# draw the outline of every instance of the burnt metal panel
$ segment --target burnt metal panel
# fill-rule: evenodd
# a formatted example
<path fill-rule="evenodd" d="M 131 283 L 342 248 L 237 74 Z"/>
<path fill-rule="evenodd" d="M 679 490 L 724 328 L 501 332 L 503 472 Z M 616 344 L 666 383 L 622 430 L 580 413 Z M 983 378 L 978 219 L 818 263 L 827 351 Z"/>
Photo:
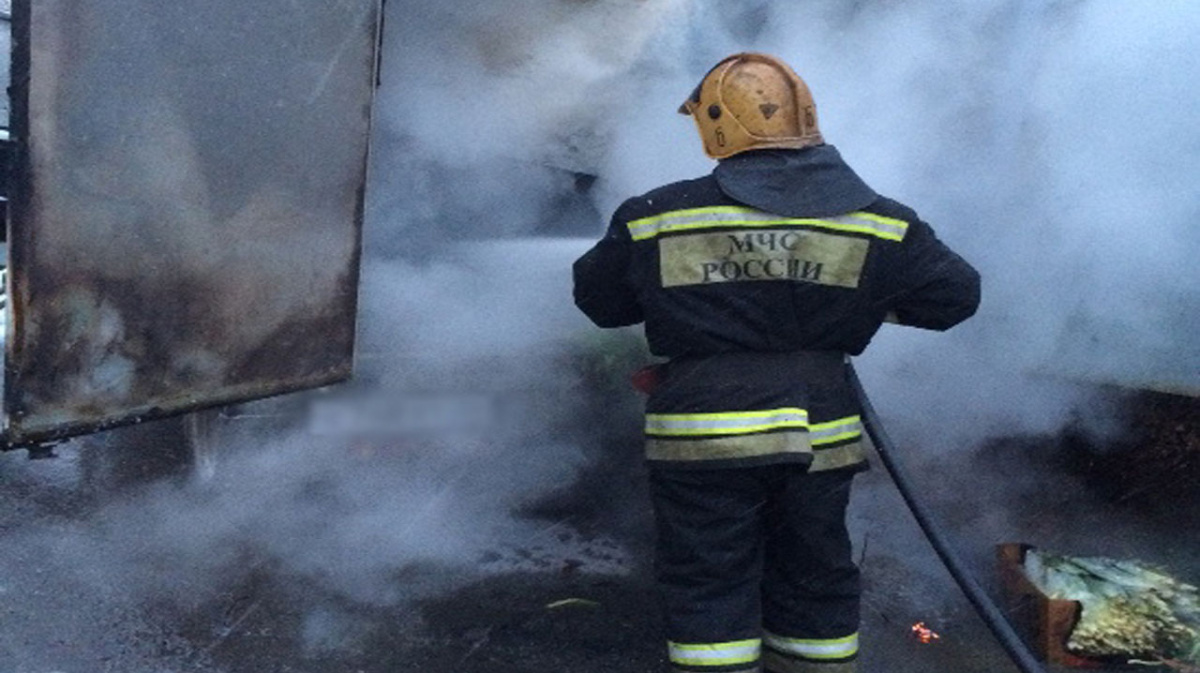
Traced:
<path fill-rule="evenodd" d="M 210 406 L 330 384 L 350 376 L 353 351 L 365 178 L 380 15 L 379 0 L 208 0 L 202 3 L 137 0 L 14 0 L 13 132 L 18 145 L 10 237 L 12 319 L 6 344 L 5 393 L 9 444 L 26 444 Z"/>

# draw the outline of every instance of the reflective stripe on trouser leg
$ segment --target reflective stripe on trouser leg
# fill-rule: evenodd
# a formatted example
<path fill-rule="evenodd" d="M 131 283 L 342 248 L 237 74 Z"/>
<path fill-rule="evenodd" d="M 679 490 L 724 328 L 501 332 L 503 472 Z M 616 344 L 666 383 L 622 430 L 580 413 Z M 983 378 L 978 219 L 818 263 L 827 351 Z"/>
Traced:
<path fill-rule="evenodd" d="M 739 673 L 743 671 L 757 671 L 761 652 L 762 641 L 758 638 L 738 641 L 715 643 L 668 643 L 669 658 L 675 671 L 714 673 Z"/>
<path fill-rule="evenodd" d="M 670 661 L 675 670 L 714 673 L 757 671 L 761 649 L 761 521 L 762 485 L 757 475 L 785 471 L 790 466 L 776 466 L 771 470 L 703 470 L 683 471 L 651 469 L 650 488 L 658 532 L 655 567 L 659 592 L 663 601 L 666 637 L 671 642 Z"/>
<path fill-rule="evenodd" d="M 850 496 L 853 473 L 833 471 L 790 476 L 764 513 L 767 534 L 763 587 L 763 625 L 765 632 L 775 637 L 775 644 L 766 643 L 769 648 L 793 657 L 819 661 L 851 658 L 857 651 L 857 640 L 845 641 L 859 630 L 860 576 L 852 558 L 852 547 L 845 521 L 845 515 Z M 780 645 L 791 642 L 790 648 Z"/>
<path fill-rule="evenodd" d="M 764 636 L 765 649 L 763 659 L 767 670 L 773 673 L 853 673 L 855 669 L 854 659 L 857 655 L 859 647 L 859 638 L 857 633 L 841 638 L 827 639 L 789 638 L 767 632 Z"/>

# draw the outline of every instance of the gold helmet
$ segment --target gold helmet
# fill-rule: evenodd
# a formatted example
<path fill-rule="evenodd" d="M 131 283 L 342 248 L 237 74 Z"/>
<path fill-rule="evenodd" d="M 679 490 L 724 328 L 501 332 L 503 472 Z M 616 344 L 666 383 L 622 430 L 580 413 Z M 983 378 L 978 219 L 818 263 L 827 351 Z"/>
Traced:
<path fill-rule="evenodd" d="M 707 155 L 718 160 L 752 149 L 783 148 L 801 148 L 824 143 L 817 124 L 815 104 L 807 85 L 786 63 L 769 55 L 754 53 L 739 53 L 724 59 L 707 74 L 688 100 L 680 107 L 679 112 L 694 117 Z"/>

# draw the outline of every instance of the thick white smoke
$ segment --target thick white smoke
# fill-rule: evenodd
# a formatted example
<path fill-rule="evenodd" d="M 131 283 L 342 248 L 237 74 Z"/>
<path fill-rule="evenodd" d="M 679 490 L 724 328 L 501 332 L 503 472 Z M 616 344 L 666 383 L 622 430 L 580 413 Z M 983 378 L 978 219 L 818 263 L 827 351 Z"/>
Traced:
<path fill-rule="evenodd" d="M 1194 225 L 1200 194 L 1187 178 L 1200 168 L 1199 135 L 1186 120 L 1200 98 L 1191 84 L 1200 60 L 1188 45 L 1200 26 L 1200 11 L 1179 2 L 1153 10 L 1114 2 L 1021 2 L 956 6 L 873 4 L 851 14 L 829 3 L 807 16 L 781 8 L 769 47 L 789 57 L 809 75 L 821 103 L 827 134 L 877 189 L 912 204 L 950 242 L 982 270 L 986 287 L 980 316 L 945 337 L 886 329 L 865 360 L 882 399 L 904 399 L 903 407 L 962 421 L 946 439 L 957 445 L 981 432 L 1054 429 L 1079 399 L 1063 388 L 1065 379 L 1138 385 L 1195 385 L 1200 358 L 1196 340 L 1196 272 L 1189 268 L 1200 244 Z M 836 13 L 845 21 L 841 30 L 827 30 Z"/>
<path fill-rule="evenodd" d="M 1180 2 L 1150 11 L 1118 2 L 1015 0 L 948 7 L 931 3 L 633 2 L 571 3 L 542 0 L 495 12 L 412 6 L 420 18 L 399 29 L 400 49 L 390 55 L 403 83 L 384 96 L 383 127 L 410 140 L 405 162 L 438 167 L 447 179 L 432 195 L 471 210 L 425 213 L 431 194 L 384 190 L 396 200 L 380 211 L 381 230 L 418 240 L 453 227 L 477 238 L 547 229 L 536 217 L 563 187 L 557 168 L 598 174 L 592 193 L 596 218 L 606 217 L 623 198 L 665 182 L 708 171 L 689 122 L 671 112 L 709 66 L 731 50 L 756 49 L 783 55 L 808 80 L 816 95 L 826 136 L 878 191 L 910 204 L 985 274 L 985 301 L 978 317 L 946 336 L 885 327 L 863 365 L 881 400 L 896 399 L 944 419 L 938 434 L 952 445 L 994 430 L 1051 430 L 1080 402 L 1071 381 L 1194 386 L 1197 369 L 1195 272 L 1189 268 L 1200 244 L 1193 224 L 1200 198 L 1190 180 L 1200 161 L 1188 116 L 1200 97 L 1190 85 L 1200 59 L 1188 45 L 1200 22 L 1200 11 Z"/>
<path fill-rule="evenodd" d="M 1196 388 L 1199 369 L 1197 273 L 1189 267 L 1200 248 L 1193 220 L 1200 214 L 1200 191 L 1188 181 L 1200 170 L 1200 135 L 1189 120 L 1200 96 L 1189 83 L 1200 69 L 1190 42 L 1200 27 L 1200 11 L 1182 2 L 1149 8 L 1108 1 L 999 0 L 965 5 L 871 2 L 731 2 L 559 3 L 548 1 L 518 5 L 510 20 L 539 27 L 516 41 L 524 58 L 496 60 L 482 36 L 509 30 L 489 14 L 422 8 L 408 45 L 458 40 L 452 51 L 421 47 L 399 51 L 410 82 L 437 81 L 412 98 L 382 106 L 384 130 L 407 140 L 404 167 L 422 179 L 423 190 L 377 202 L 378 250 L 448 233 L 474 238 L 559 231 L 597 236 L 620 200 L 670 181 L 710 171 L 689 121 L 673 111 L 711 65 L 733 50 L 762 50 L 783 56 L 807 79 L 817 98 L 824 134 L 875 189 L 912 206 L 984 274 L 984 302 L 977 317 L 944 335 L 886 325 L 859 364 L 865 380 L 915 468 L 979 470 L 969 456 L 989 438 L 1052 432 L 1074 421 L 1100 433 L 1113 429 L 1112 408 L 1093 399 L 1091 383 Z M 976 521 L 981 546 L 1022 532 L 1004 508 L 1018 498 L 1062 487 L 1019 472 L 987 481 L 964 480 L 989 519 Z M 562 170 L 595 173 L 588 221 L 553 221 L 555 190 L 570 190 Z M 622 58 L 590 59 L 605 10 L 638 26 L 616 36 Z M 529 310 L 532 333 L 549 317 L 541 310 Z M 1020 463 L 1025 458 L 1014 454 L 994 458 Z M 948 489 L 949 499 L 970 495 Z"/>

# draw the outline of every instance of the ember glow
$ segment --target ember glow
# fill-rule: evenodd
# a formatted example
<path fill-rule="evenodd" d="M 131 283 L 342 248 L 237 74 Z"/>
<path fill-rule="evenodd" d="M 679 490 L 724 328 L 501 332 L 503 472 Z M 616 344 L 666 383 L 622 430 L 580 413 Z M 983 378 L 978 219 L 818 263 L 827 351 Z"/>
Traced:
<path fill-rule="evenodd" d="M 927 627 L 924 622 L 919 622 L 912 625 L 911 630 L 922 643 L 929 644 L 936 640 L 940 640 L 940 635 Z"/>

